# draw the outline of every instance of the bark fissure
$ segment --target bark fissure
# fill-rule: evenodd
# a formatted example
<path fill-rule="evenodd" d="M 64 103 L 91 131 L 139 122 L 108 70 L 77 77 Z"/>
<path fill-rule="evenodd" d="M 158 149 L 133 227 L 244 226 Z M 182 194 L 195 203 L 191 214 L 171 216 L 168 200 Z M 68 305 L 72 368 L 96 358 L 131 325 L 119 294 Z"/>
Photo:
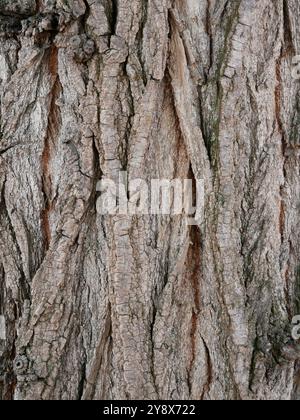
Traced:
<path fill-rule="evenodd" d="M 60 112 L 56 102 L 59 96 L 61 90 L 61 86 L 58 75 L 58 50 L 54 45 L 49 52 L 49 71 L 54 80 L 52 89 L 50 93 L 50 102 L 48 119 L 48 123 L 45 140 L 44 141 L 44 148 L 41 159 L 42 171 L 43 191 L 45 199 L 45 207 L 42 211 L 42 226 L 46 250 L 48 250 L 50 245 L 51 239 L 50 215 L 53 209 L 53 200 L 54 196 L 53 191 L 51 175 L 51 163 L 52 155 L 55 151 L 57 139 L 60 127 Z"/>

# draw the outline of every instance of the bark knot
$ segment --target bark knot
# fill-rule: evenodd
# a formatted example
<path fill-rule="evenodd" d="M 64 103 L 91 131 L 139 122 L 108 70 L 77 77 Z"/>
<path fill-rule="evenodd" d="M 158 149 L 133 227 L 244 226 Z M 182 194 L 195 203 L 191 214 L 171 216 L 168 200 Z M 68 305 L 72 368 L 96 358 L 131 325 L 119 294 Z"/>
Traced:
<path fill-rule="evenodd" d="M 18 375 L 23 375 L 27 373 L 29 366 L 29 361 L 25 355 L 21 355 L 17 356 L 14 362 L 14 372 Z"/>

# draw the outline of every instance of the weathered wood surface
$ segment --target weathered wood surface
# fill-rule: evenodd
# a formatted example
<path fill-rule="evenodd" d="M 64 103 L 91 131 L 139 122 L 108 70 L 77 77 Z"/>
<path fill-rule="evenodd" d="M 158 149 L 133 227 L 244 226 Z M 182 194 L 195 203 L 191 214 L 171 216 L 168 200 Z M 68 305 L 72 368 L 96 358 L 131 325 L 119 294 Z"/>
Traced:
<path fill-rule="evenodd" d="M 289 348 L 291 318 L 300 312 L 299 214 L 300 204 L 299 152 L 299 94 L 300 82 L 292 78 L 292 58 L 300 52 L 300 2 L 295 0 L 0 0 L 0 313 L 6 321 L 6 340 L 0 340 L 0 398 L 5 399 L 286 399 L 297 398 L 297 351 Z M 182 217 L 103 217 L 96 212 L 97 182 L 102 177 L 117 179 L 119 170 L 127 170 L 130 178 L 204 178 L 206 187 L 205 222 L 202 227 L 187 227 Z"/>

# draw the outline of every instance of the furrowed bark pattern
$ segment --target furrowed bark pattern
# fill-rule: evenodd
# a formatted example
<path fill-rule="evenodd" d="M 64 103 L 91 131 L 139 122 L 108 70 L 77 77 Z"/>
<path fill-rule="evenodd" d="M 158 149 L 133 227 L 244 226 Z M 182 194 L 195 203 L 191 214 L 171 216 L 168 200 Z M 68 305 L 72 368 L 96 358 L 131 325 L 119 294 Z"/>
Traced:
<path fill-rule="evenodd" d="M 0 314 L 6 318 L 6 340 L 0 340 L 0 399 L 293 399 L 299 398 L 299 357 L 290 341 L 292 317 L 300 313 L 299 226 L 300 191 L 299 170 L 299 81 L 292 79 L 292 58 L 300 52 L 300 8 L 298 0 L 198 0 L 34 0 L 20 1 L 0 0 Z M 127 171 L 129 179 L 205 179 L 205 221 L 201 227 L 187 226 L 183 217 L 127 216 L 102 216 L 96 212 L 97 181 L 103 178 L 119 181 L 119 171 Z"/>

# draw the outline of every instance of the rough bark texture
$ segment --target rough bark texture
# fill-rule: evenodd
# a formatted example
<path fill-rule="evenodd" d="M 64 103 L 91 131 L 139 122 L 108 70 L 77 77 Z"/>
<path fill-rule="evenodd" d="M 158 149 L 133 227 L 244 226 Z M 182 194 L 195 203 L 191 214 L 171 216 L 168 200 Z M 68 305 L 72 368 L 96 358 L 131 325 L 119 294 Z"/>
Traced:
<path fill-rule="evenodd" d="M 300 313 L 299 296 L 300 287 L 299 238 L 300 181 L 299 174 L 300 128 L 299 82 L 292 78 L 292 59 L 300 50 L 300 1 L 293 0 L 0 0 L 0 314 L 6 318 L 6 340 L 0 340 L 0 399 L 8 399 L 284 399 L 298 398 L 297 352 L 290 340 L 291 317 Z M 104 217 L 96 213 L 97 181 L 102 178 L 118 179 L 120 170 L 128 170 L 129 179 L 182 178 L 205 178 L 205 221 L 200 228 L 187 226 L 184 217 L 124 216 Z"/>

